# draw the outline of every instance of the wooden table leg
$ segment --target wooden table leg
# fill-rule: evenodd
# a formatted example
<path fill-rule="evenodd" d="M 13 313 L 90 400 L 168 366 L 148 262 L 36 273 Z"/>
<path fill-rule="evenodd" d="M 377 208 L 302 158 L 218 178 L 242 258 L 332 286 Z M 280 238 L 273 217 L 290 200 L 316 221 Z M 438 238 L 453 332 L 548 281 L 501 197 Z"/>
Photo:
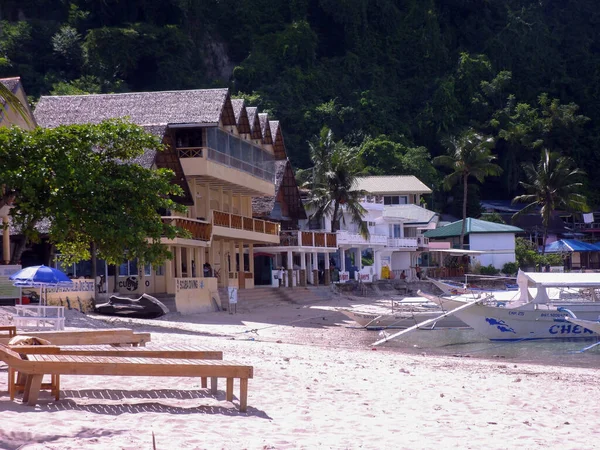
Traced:
<path fill-rule="evenodd" d="M 52 375 L 53 379 L 53 383 L 52 383 L 54 391 L 54 397 L 57 402 L 60 398 L 60 376 L 61 375 L 57 374 L 56 375 Z"/>
<path fill-rule="evenodd" d="M 226 383 L 226 400 L 231 402 L 232 400 L 233 402 L 233 378 L 227 378 Z"/>
<path fill-rule="evenodd" d="M 27 402 L 29 398 L 30 389 L 32 381 L 32 376 L 30 375 L 24 375 L 25 379 L 23 395 L 23 400 L 22 398 L 23 403 L 27 403 Z"/>
<path fill-rule="evenodd" d="M 217 393 L 218 383 L 218 378 L 216 377 L 211 377 L 211 394 L 215 395 Z"/>
<path fill-rule="evenodd" d="M 246 378 L 241 378 L 240 381 L 240 404 L 239 408 L 240 412 L 246 412 L 247 408 L 247 403 L 248 383 L 248 379 Z"/>
<path fill-rule="evenodd" d="M 10 367 L 9 366 L 8 375 L 8 390 L 11 402 L 12 400 L 13 402 L 15 395 L 15 369 Z"/>
<path fill-rule="evenodd" d="M 201 377 L 201 387 L 203 388 L 207 388 L 207 377 Z"/>

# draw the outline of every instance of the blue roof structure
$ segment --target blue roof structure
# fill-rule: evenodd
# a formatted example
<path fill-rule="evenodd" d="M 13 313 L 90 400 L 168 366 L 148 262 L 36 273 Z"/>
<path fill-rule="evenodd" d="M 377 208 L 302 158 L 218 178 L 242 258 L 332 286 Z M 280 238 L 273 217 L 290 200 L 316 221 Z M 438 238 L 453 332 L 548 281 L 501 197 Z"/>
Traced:
<path fill-rule="evenodd" d="M 596 244 L 588 243 L 573 239 L 561 239 L 563 240 L 556 241 L 550 244 L 546 245 L 545 250 L 546 253 L 575 252 L 583 252 L 600 251 L 600 246 Z"/>

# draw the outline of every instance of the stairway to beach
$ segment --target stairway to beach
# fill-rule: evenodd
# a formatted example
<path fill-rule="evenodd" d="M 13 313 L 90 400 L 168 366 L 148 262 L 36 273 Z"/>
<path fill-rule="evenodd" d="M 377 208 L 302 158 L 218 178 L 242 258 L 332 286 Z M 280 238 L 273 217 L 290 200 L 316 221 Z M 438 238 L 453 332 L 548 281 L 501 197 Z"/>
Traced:
<path fill-rule="evenodd" d="M 303 305 L 308 304 L 331 300 L 336 294 L 331 287 L 322 286 L 316 287 L 311 286 L 307 287 L 283 288 L 259 287 L 252 289 L 246 289 L 238 290 L 238 297 L 237 312 L 248 312 L 254 309 L 272 306 L 276 306 L 282 303 Z M 223 309 L 228 310 L 229 306 L 227 290 L 220 287 L 219 292 Z"/>

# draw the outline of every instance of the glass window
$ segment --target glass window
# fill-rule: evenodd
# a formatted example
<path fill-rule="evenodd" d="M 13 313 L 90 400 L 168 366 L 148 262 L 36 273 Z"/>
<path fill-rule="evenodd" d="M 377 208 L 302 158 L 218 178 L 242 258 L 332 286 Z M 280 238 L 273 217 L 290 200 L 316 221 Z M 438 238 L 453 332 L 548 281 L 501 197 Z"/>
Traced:
<path fill-rule="evenodd" d="M 228 153 L 228 134 L 220 130 L 217 130 L 218 143 L 216 149 L 218 151 L 222 153 Z"/>
<path fill-rule="evenodd" d="M 144 267 L 144 275 L 147 276 L 151 276 L 152 274 L 152 268 L 150 264 L 146 264 Z"/>
<path fill-rule="evenodd" d="M 215 128 L 208 128 L 206 129 L 207 139 L 207 147 L 211 148 L 216 150 L 218 148 L 217 137 L 217 129 Z"/>
<path fill-rule="evenodd" d="M 119 266 L 119 276 L 125 277 L 130 276 L 137 276 L 138 274 L 138 263 L 137 258 L 136 260 L 132 260 L 128 261 L 126 260 L 121 264 Z"/>
<path fill-rule="evenodd" d="M 156 276 L 164 276 L 164 265 L 160 265 L 160 266 L 155 267 L 155 272 Z"/>
<path fill-rule="evenodd" d="M 126 259 L 124 262 L 119 265 L 119 273 L 118 271 L 119 276 L 128 276 L 128 272 L 129 270 L 128 266 L 128 262 Z"/>

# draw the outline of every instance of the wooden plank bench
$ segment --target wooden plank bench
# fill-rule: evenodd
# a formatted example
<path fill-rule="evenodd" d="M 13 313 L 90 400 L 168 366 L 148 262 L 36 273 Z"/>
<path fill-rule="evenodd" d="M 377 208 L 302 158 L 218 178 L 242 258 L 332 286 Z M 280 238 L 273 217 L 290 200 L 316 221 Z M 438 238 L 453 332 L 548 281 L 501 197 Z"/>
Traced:
<path fill-rule="evenodd" d="M 22 359 L 20 355 L 5 345 L 0 345 L 0 359 L 6 363 L 9 367 L 26 375 L 26 381 L 23 402 L 32 406 L 36 404 L 44 375 L 93 375 L 116 376 L 153 376 L 226 378 L 226 397 L 227 401 L 233 402 L 233 391 L 234 379 L 239 379 L 240 387 L 239 408 L 243 413 L 247 408 L 248 379 L 253 378 L 253 367 L 229 361 L 215 360 L 122 357 L 100 356 L 82 356 L 55 354 L 48 355 L 38 354 L 28 355 L 28 360 Z"/>
<path fill-rule="evenodd" d="M 147 358 L 190 359 L 223 360 L 223 352 L 201 347 L 179 346 L 163 346 L 154 348 L 140 347 L 85 346 L 66 346 L 42 345 L 30 345 L 24 346 L 8 346 L 23 358 L 23 355 L 42 354 L 54 354 L 80 356 L 142 357 Z M 9 399 L 14 400 L 15 394 L 25 391 L 25 382 L 24 377 L 15 378 L 17 371 L 9 367 L 8 376 Z M 60 374 L 51 375 L 51 383 L 42 383 L 41 389 L 46 389 L 51 391 L 57 401 L 60 397 Z M 217 393 L 217 378 L 211 378 L 211 393 Z M 207 377 L 201 377 L 201 388 L 207 388 Z"/>
<path fill-rule="evenodd" d="M 151 341 L 150 333 L 135 333 L 133 330 L 124 328 L 115 328 L 113 329 L 95 329 L 60 331 L 34 331 L 19 333 L 16 335 L 21 335 L 41 338 L 51 342 L 54 345 L 125 345 L 142 346 Z M 10 341 L 11 337 L 0 337 L 0 344 L 6 345 Z"/>
<path fill-rule="evenodd" d="M 17 334 L 16 327 L 17 326 L 12 325 L 9 325 L 5 326 L 0 326 L 0 331 L 4 331 L 8 333 L 6 334 L 1 334 L 0 336 L 11 338 L 15 336 Z"/>

